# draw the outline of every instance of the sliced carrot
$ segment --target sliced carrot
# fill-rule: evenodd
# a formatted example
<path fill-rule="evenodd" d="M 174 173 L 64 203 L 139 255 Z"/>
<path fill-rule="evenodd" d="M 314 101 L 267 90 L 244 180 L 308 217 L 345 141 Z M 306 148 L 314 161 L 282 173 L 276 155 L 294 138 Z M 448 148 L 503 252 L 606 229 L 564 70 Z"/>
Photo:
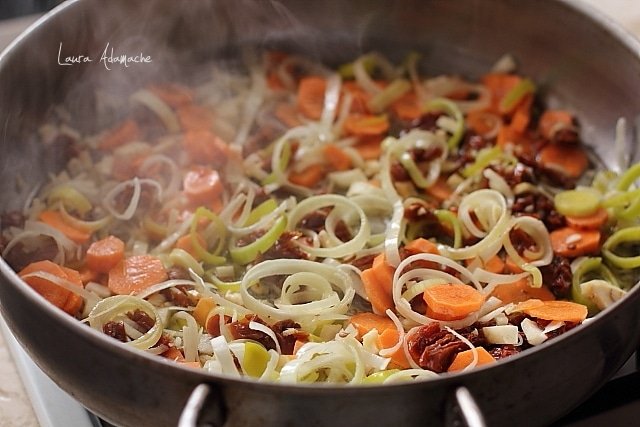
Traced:
<path fill-rule="evenodd" d="M 341 148 L 334 144 L 328 143 L 323 148 L 323 153 L 325 157 L 333 169 L 338 171 L 342 171 L 347 170 L 351 168 L 351 158 Z"/>
<path fill-rule="evenodd" d="M 484 269 L 490 272 L 494 273 L 499 274 L 503 272 L 505 267 L 505 262 L 499 256 L 495 255 L 488 260 L 484 261 L 483 266 L 484 264 Z"/>
<path fill-rule="evenodd" d="M 586 153 L 583 147 L 577 144 L 563 145 L 559 144 L 549 143 L 543 147 L 538 156 L 537 161 L 542 167 L 559 171 L 570 178 L 578 178 L 582 175 L 589 165 L 589 161 Z"/>
<path fill-rule="evenodd" d="M 542 306 L 545 303 L 541 300 L 533 298 L 526 300 L 519 303 L 517 305 L 514 310 L 514 311 L 518 311 L 522 312 L 535 308 Z"/>
<path fill-rule="evenodd" d="M 386 115 L 375 115 L 355 114 L 347 117 L 344 123 L 345 132 L 350 135 L 357 136 L 375 136 L 384 134 L 388 131 L 390 126 L 388 118 Z"/>
<path fill-rule="evenodd" d="M 126 258 L 109 271 L 108 286 L 113 293 L 126 295 L 138 292 L 160 282 L 167 280 L 167 273 L 161 261 L 156 257 L 149 255 L 135 255 L 130 257 Z"/>
<path fill-rule="evenodd" d="M 78 229 L 66 222 L 60 212 L 56 211 L 45 210 L 40 213 L 38 217 L 40 221 L 54 228 L 76 243 L 81 244 L 85 243 L 91 238 L 91 233 L 87 231 Z"/>
<path fill-rule="evenodd" d="M 601 207 L 593 214 L 589 216 L 585 217 L 579 217 L 567 216 L 565 217 L 568 225 L 576 229 L 600 229 L 607 222 L 608 218 L 608 214 L 606 209 Z"/>
<path fill-rule="evenodd" d="M 513 282 L 497 285 L 492 292 L 492 295 L 501 300 L 505 304 L 522 302 L 531 299 L 536 299 L 544 301 L 556 299 L 554 295 L 544 284 L 539 288 L 531 287 L 528 278 L 524 278 Z"/>
<path fill-rule="evenodd" d="M 502 99 L 506 94 L 518 84 L 519 84 L 522 79 L 521 77 L 516 75 L 503 73 L 489 73 L 482 77 L 482 82 L 489 90 L 491 94 L 491 102 L 490 111 L 499 112 L 499 106 Z"/>
<path fill-rule="evenodd" d="M 476 362 L 476 366 L 488 364 L 496 362 L 496 359 L 483 347 L 475 347 L 475 349 L 471 349 L 463 351 L 457 354 L 453 361 L 449 367 L 448 372 L 460 371 L 471 364 L 474 358 L 474 351 L 476 354 L 477 359 Z"/>
<path fill-rule="evenodd" d="M 288 176 L 289 181 L 294 184 L 306 187 L 311 188 L 315 187 L 324 177 L 326 172 L 323 166 L 319 164 L 315 164 L 309 166 L 303 170 L 299 172 L 291 171 Z"/>
<path fill-rule="evenodd" d="M 101 273 L 107 273 L 124 258 L 125 243 L 117 237 L 111 235 L 101 240 L 92 243 L 87 250 L 85 258 L 85 265 L 92 270 Z"/>
<path fill-rule="evenodd" d="M 496 145 L 502 148 L 515 144 L 516 139 L 515 138 L 515 133 L 509 126 L 503 126 L 499 129 L 496 141 Z"/>
<path fill-rule="evenodd" d="M 89 268 L 85 265 L 78 270 L 82 283 L 86 285 L 87 283 L 91 282 L 95 282 L 99 280 L 100 275 L 98 272 L 94 270 Z"/>
<path fill-rule="evenodd" d="M 411 254 L 425 253 L 436 254 L 440 254 L 440 253 L 436 245 L 432 242 L 424 238 L 419 238 L 410 242 L 404 246 L 404 249 Z"/>
<path fill-rule="evenodd" d="M 379 159 L 382 153 L 382 149 L 381 144 L 383 138 L 380 134 L 375 136 L 365 137 L 360 137 L 359 142 L 353 146 L 364 160 L 372 160 Z"/>
<path fill-rule="evenodd" d="M 301 120 L 298 117 L 298 112 L 295 107 L 288 103 L 280 103 L 276 108 L 274 113 L 277 119 L 279 120 L 288 127 L 291 128 L 298 126 L 302 124 Z"/>
<path fill-rule="evenodd" d="M 527 128 L 529 124 L 530 120 L 530 110 L 533 100 L 533 95 L 527 95 L 518 105 L 515 110 L 510 124 L 510 128 L 516 133 L 522 134 Z"/>
<path fill-rule="evenodd" d="M 229 155 L 229 147 L 223 140 L 210 131 L 200 130 L 198 131 L 189 131 L 185 133 L 182 140 L 182 144 L 192 161 L 199 164 L 206 164 L 213 167 L 220 167 L 225 164 Z"/>
<path fill-rule="evenodd" d="M 184 356 L 180 350 L 175 347 L 169 347 L 167 350 L 160 354 L 162 355 L 162 356 L 174 361 L 179 362 L 184 362 L 185 360 Z"/>
<path fill-rule="evenodd" d="M 426 193 L 431 196 L 440 201 L 444 201 L 449 199 L 453 193 L 453 189 L 449 185 L 444 177 L 439 177 L 433 184 L 425 189 Z"/>
<path fill-rule="evenodd" d="M 51 281 L 43 278 L 35 277 L 23 277 L 29 274 L 39 272 L 43 272 L 65 280 L 69 280 L 68 275 L 62 267 L 48 260 L 34 262 L 28 265 L 17 274 L 37 292 L 54 305 L 59 308 L 64 308 L 72 292 L 59 286 Z M 80 286 L 82 285 L 81 281 Z"/>
<path fill-rule="evenodd" d="M 62 309 L 70 315 L 75 316 L 82 308 L 84 303 L 84 299 L 80 295 L 70 292 L 66 302 Z M 80 273 L 76 270 L 65 267 L 61 267 L 67 276 L 67 280 L 72 283 L 79 287 L 83 287 L 82 279 Z"/>
<path fill-rule="evenodd" d="M 193 104 L 187 104 L 177 108 L 177 115 L 183 130 L 186 131 L 207 131 L 211 130 L 214 122 L 214 116 L 212 111 L 205 107 Z"/>
<path fill-rule="evenodd" d="M 468 113 L 465 119 L 465 123 L 467 127 L 477 134 L 484 135 L 491 132 L 503 122 L 500 116 L 490 112 L 479 110 L 475 110 Z"/>
<path fill-rule="evenodd" d="M 513 274 L 518 274 L 523 272 L 524 270 L 509 257 L 507 255 L 506 259 L 505 264 L 506 271 Z"/>
<path fill-rule="evenodd" d="M 493 255 L 489 260 L 485 261 L 480 258 L 472 258 L 465 261 L 466 266 L 473 264 L 485 270 L 490 272 L 499 274 L 503 272 L 505 268 L 505 262 L 497 255 Z"/>
<path fill-rule="evenodd" d="M 314 120 L 320 120 L 324 106 L 324 100 L 327 82 L 323 77 L 311 76 L 300 79 L 297 95 L 297 104 L 300 111 L 308 118 Z"/>
<path fill-rule="evenodd" d="M 373 308 L 374 312 L 381 315 L 385 313 L 387 309 L 393 308 L 393 301 L 391 296 L 381 284 L 380 284 L 373 268 L 362 270 L 361 277 L 365 291 Z"/>
<path fill-rule="evenodd" d="M 544 301 L 542 304 L 520 310 L 535 318 L 552 321 L 576 322 L 575 323 L 581 322 L 586 319 L 588 312 L 587 306 L 569 301 Z"/>
<path fill-rule="evenodd" d="M 551 243 L 554 253 L 570 258 L 575 258 L 584 255 L 595 254 L 599 249 L 601 235 L 599 230 L 580 230 L 570 227 L 565 227 L 552 231 L 550 234 Z"/>
<path fill-rule="evenodd" d="M 193 102 L 194 96 L 193 92 L 188 88 L 182 85 L 174 83 L 165 83 L 153 85 L 148 87 L 149 90 L 168 105 L 173 108 L 177 108 L 187 104 L 191 104 Z"/>
<path fill-rule="evenodd" d="M 542 136 L 548 140 L 552 140 L 554 132 L 563 127 L 569 127 L 573 125 L 573 115 L 567 111 L 561 110 L 546 110 L 541 116 L 538 124 L 538 128 Z"/>
<path fill-rule="evenodd" d="M 349 322 L 351 324 L 358 330 L 358 336 L 361 337 L 373 329 L 377 330 L 379 334 L 382 334 L 385 330 L 390 328 L 395 329 L 396 327 L 392 320 L 389 317 L 368 312 L 361 312 L 350 317 Z"/>
<path fill-rule="evenodd" d="M 373 261 L 372 267 L 377 277 L 379 283 L 391 296 L 393 283 L 394 268 L 387 263 L 385 257 L 384 252 L 376 256 Z"/>
<path fill-rule="evenodd" d="M 351 95 L 352 99 L 350 108 L 350 112 L 356 114 L 366 114 L 370 113 L 368 106 L 368 104 L 372 96 L 362 88 L 357 82 L 353 81 L 344 81 L 342 87 L 343 91 L 347 92 Z"/>
<path fill-rule="evenodd" d="M 400 120 L 409 121 L 417 120 L 422 116 L 423 112 L 419 105 L 418 99 L 414 91 L 412 91 L 407 93 L 390 105 L 390 109 Z"/>
<path fill-rule="evenodd" d="M 198 257 L 197 253 L 193 246 L 191 236 L 190 234 L 181 237 L 176 241 L 175 248 L 181 249 L 192 255 L 197 261 L 201 261 Z M 196 238 L 199 243 L 201 247 L 206 247 L 206 241 L 200 235 L 196 234 Z"/>
<path fill-rule="evenodd" d="M 484 301 L 484 296 L 477 290 L 470 286 L 462 284 L 444 284 L 440 285 L 436 285 L 426 288 L 423 294 L 423 298 L 428 307 L 427 311 L 427 315 L 439 320 L 459 320 L 480 309 Z"/>
<path fill-rule="evenodd" d="M 397 329 L 394 327 L 392 328 L 388 328 L 378 336 L 377 345 L 382 349 L 391 348 L 397 344 L 399 340 L 399 334 Z M 410 366 L 403 349 L 402 346 L 390 356 L 391 360 L 391 364 L 403 369 L 408 369 Z"/>
<path fill-rule="evenodd" d="M 207 203 L 219 198 L 223 191 L 223 185 L 219 174 L 216 170 L 203 166 L 196 166 L 186 172 L 183 181 L 183 185 L 184 193 L 192 203 Z"/>
<path fill-rule="evenodd" d="M 216 304 L 214 299 L 210 297 L 204 297 L 199 299 L 194 310 L 192 314 L 197 323 L 201 326 L 205 327 L 208 316 L 212 309 L 216 307 Z"/>
<path fill-rule="evenodd" d="M 126 120 L 118 126 L 107 132 L 98 144 L 100 149 L 105 150 L 110 150 L 140 138 L 140 131 L 136 122 L 132 120 Z"/>

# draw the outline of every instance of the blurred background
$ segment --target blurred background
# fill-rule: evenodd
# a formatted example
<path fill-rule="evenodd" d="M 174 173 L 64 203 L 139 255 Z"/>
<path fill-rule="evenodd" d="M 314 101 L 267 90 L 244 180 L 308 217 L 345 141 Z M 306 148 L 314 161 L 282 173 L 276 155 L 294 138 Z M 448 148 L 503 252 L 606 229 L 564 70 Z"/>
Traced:
<path fill-rule="evenodd" d="M 30 14 L 46 11 L 54 7 L 64 0 L 2 0 L 0 3 L 0 20 L 8 19 Z"/>

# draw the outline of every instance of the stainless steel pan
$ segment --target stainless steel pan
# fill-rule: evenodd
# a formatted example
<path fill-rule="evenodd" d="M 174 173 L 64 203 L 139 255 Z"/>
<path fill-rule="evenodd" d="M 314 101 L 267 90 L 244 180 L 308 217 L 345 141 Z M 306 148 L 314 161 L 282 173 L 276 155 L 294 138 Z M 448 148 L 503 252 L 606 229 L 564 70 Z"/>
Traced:
<path fill-rule="evenodd" d="M 610 167 L 615 167 L 613 128 L 618 116 L 633 119 L 640 108 L 640 49 L 638 42 L 601 16 L 577 3 L 565 1 L 475 0 L 426 1 L 422 0 L 284 1 L 187 1 L 155 0 L 145 2 L 88 0 L 68 2 L 40 21 L 0 56 L 0 206 L 5 210 L 20 208 L 31 189 L 44 179 L 48 171 L 59 169 L 65 156 L 36 142 L 32 136 L 45 111 L 62 100 L 77 112 L 78 126 L 94 130 L 99 122 L 91 108 L 93 93 L 98 86 L 124 92 L 142 83 L 179 74 L 180 70 L 222 55 L 236 55 L 243 46 L 295 50 L 334 64 L 373 48 L 397 60 L 410 49 L 425 53 L 424 73 L 431 74 L 456 72 L 472 78 L 481 75 L 501 54 L 510 53 L 520 60 L 520 70 L 541 84 L 550 104 L 558 103 L 575 111 L 582 125 L 584 138 Z M 419 425 L 444 423 L 449 396 L 462 384 L 471 392 L 490 425 L 543 425 L 570 411 L 606 381 L 632 353 L 640 336 L 639 289 L 589 323 L 552 341 L 489 367 L 428 382 L 369 388 L 283 386 L 223 378 L 188 369 L 129 349 L 54 309 L 22 282 L 4 261 L 0 260 L 0 301 L 2 313 L 13 332 L 39 366 L 61 386 L 91 410 L 115 424 L 130 426 L 175 425 L 191 392 L 201 383 L 209 392 L 203 403 L 202 419 L 214 425 L 257 426 L 290 426 Z M 108 41 L 114 49 L 133 54 L 140 50 L 152 57 L 153 63 L 107 69 L 97 60 Z M 65 52 L 93 57 L 95 62 L 62 66 L 57 63 L 60 42 Z"/>

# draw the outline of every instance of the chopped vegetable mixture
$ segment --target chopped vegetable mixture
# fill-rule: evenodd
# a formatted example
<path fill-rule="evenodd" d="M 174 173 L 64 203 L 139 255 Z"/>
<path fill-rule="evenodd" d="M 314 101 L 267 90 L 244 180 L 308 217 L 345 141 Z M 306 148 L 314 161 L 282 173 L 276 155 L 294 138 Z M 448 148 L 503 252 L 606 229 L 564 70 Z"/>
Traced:
<path fill-rule="evenodd" d="M 428 77 L 420 74 L 420 55 L 412 54 L 399 66 L 372 52 L 334 70 L 296 55 L 271 51 L 247 68 L 212 64 L 210 80 L 196 84 L 158 83 L 142 88 L 115 106 L 97 97 L 97 112 L 110 109 L 119 118 L 96 134 L 80 134 L 57 108 L 41 131 L 43 143 L 71 145 L 74 154 L 64 170 L 45 182 L 23 211 L 2 214 L 1 254 L 22 279 L 52 304 L 114 340 L 178 364 L 219 374 L 285 383 L 330 383 L 375 384 L 436 378 L 441 373 L 469 370 L 524 351 L 572 329 L 623 297 L 638 277 L 640 230 L 639 163 L 621 174 L 597 170 L 581 138 L 578 118 L 570 111 L 545 109 L 533 81 L 515 72 L 513 60 L 503 60 L 477 82 L 451 75 Z"/>

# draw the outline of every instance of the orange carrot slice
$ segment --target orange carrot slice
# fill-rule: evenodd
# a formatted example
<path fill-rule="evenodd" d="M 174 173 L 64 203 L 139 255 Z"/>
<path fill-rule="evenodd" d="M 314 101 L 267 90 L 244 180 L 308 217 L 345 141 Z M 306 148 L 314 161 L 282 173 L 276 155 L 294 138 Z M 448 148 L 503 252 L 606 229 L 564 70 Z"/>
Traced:
<path fill-rule="evenodd" d="M 471 364 L 474 358 L 474 350 L 477 356 L 476 366 L 479 366 L 496 362 L 495 358 L 483 347 L 475 347 L 475 349 L 471 349 L 458 353 L 449 367 L 447 372 L 453 372 L 462 370 Z"/>
<path fill-rule="evenodd" d="M 453 189 L 449 185 L 444 177 L 439 177 L 433 184 L 425 189 L 426 193 L 439 201 L 444 201 L 449 199 L 453 193 Z"/>
<path fill-rule="evenodd" d="M 462 284 L 443 284 L 428 287 L 423 294 L 423 298 L 428 307 L 427 315 L 438 320 L 459 320 L 480 309 L 484 301 L 484 296 L 477 290 L 470 286 Z"/>
<path fill-rule="evenodd" d="M 353 146 L 364 160 L 372 160 L 379 159 L 382 153 L 381 143 L 383 139 L 381 135 L 375 135 L 377 136 L 360 137 L 359 142 Z"/>
<path fill-rule="evenodd" d="M 571 258 L 575 258 L 584 255 L 594 254 L 598 251 L 600 242 L 601 235 L 599 230 L 580 230 L 570 227 L 565 227 L 555 230 L 550 233 L 551 244 L 554 252 L 559 255 Z"/>
<path fill-rule="evenodd" d="M 522 302 L 527 300 L 534 299 L 545 301 L 555 299 L 554 295 L 543 283 L 542 287 L 538 288 L 531 287 L 528 279 L 524 278 L 513 282 L 497 285 L 492 292 L 492 295 L 501 300 L 505 304 Z"/>
<path fill-rule="evenodd" d="M 99 148 L 103 150 L 110 150 L 140 138 L 140 131 L 136 122 L 132 120 L 126 120 L 120 124 L 120 125 L 106 133 L 99 143 Z"/>
<path fill-rule="evenodd" d="M 593 214 L 589 216 L 585 217 L 579 217 L 567 216 L 565 217 L 568 225 L 576 229 L 599 229 L 607 222 L 608 218 L 608 214 L 606 209 L 601 207 Z"/>
<path fill-rule="evenodd" d="M 394 327 L 392 328 L 388 328 L 378 336 L 377 345 L 382 349 L 386 349 L 394 347 L 398 343 L 399 339 L 399 335 L 398 330 Z M 404 369 L 408 369 L 410 366 L 403 349 L 402 346 L 390 356 L 391 360 L 391 364 L 397 367 Z"/>
<path fill-rule="evenodd" d="M 214 116 L 212 111 L 202 106 L 191 104 L 187 104 L 178 108 L 177 115 L 181 125 L 184 131 L 210 131 L 214 122 Z"/>
<path fill-rule="evenodd" d="M 390 106 L 391 111 L 401 120 L 407 121 L 411 121 L 419 119 L 423 113 L 419 105 L 417 96 L 416 96 L 415 92 L 411 91 L 402 96 L 401 98 L 393 102 Z"/>
<path fill-rule="evenodd" d="M 387 329 L 395 329 L 396 327 L 392 320 L 388 317 L 368 312 L 363 312 L 352 315 L 349 321 L 358 331 L 358 336 L 361 337 L 373 329 L 376 329 L 380 335 Z"/>
<path fill-rule="evenodd" d="M 213 169 L 203 166 L 197 166 L 186 172 L 183 181 L 184 192 L 191 202 L 196 203 L 207 203 L 219 198 L 223 191 L 223 187 L 219 173 Z"/>
<path fill-rule="evenodd" d="M 108 286 L 111 291 L 116 294 L 129 294 L 136 293 L 158 283 L 167 280 L 167 273 L 161 261 L 156 257 L 149 255 L 136 255 L 127 258 L 120 262 L 113 268 L 109 271 Z"/>
<path fill-rule="evenodd" d="M 82 308 L 84 303 L 84 299 L 80 295 L 70 292 L 70 293 L 62 309 L 70 315 L 75 316 Z M 65 267 L 61 267 L 67 276 L 67 280 L 72 283 L 79 287 L 83 287 L 83 282 L 80 273 L 76 270 Z"/>
<path fill-rule="evenodd" d="M 319 164 L 314 164 L 299 172 L 291 171 L 288 176 L 289 181 L 294 184 L 306 187 L 311 188 L 315 187 L 324 177 L 326 172 L 323 166 Z"/>
<path fill-rule="evenodd" d="M 542 304 L 520 310 L 535 318 L 552 321 L 557 321 L 572 322 L 576 323 L 581 322 L 586 319 L 588 312 L 587 306 L 569 301 L 544 301 Z"/>
<path fill-rule="evenodd" d="M 124 258 L 124 253 L 125 245 L 123 241 L 114 236 L 109 236 L 101 240 L 92 243 L 87 250 L 85 258 L 85 265 L 92 270 L 101 273 L 107 273 Z"/>
<path fill-rule="evenodd" d="M 198 261 L 200 261 L 196 251 L 193 246 L 191 239 L 191 235 L 188 234 L 179 238 L 176 242 L 175 247 L 181 249 L 185 251 L 191 255 Z M 200 235 L 196 235 L 196 239 L 199 243 L 201 247 L 206 247 L 206 241 Z"/>
<path fill-rule="evenodd" d="M 393 308 L 393 301 L 391 296 L 379 282 L 377 277 L 373 268 L 362 271 L 361 276 L 365 291 L 367 295 L 375 313 L 382 314 L 388 309 Z"/>
<path fill-rule="evenodd" d="M 48 260 L 44 260 L 31 263 L 21 270 L 18 274 L 24 281 L 47 300 L 57 307 L 62 309 L 67 308 L 66 305 L 70 296 L 74 294 L 66 289 L 61 287 L 49 280 L 38 277 L 23 277 L 29 274 L 39 272 L 47 273 L 56 277 L 76 283 L 82 287 L 82 282 L 75 281 L 80 278 L 75 276 L 70 278 L 64 268 Z"/>
<path fill-rule="evenodd" d="M 577 144 L 565 145 L 551 143 L 544 146 L 538 155 L 537 162 L 543 167 L 559 171 L 570 178 L 579 178 L 587 168 L 590 163 L 583 147 Z"/>
<path fill-rule="evenodd" d="M 284 124 L 290 128 L 298 126 L 302 124 L 301 120 L 297 116 L 298 112 L 295 107 L 288 103 L 280 103 L 276 108 L 274 113 L 276 117 Z"/>
<path fill-rule="evenodd" d="M 308 118 L 314 120 L 320 120 L 324 106 L 324 99 L 326 88 L 326 81 L 323 77 L 311 76 L 302 79 L 299 83 L 297 97 L 297 102 L 299 110 Z"/>
<path fill-rule="evenodd" d="M 199 130 L 197 131 L 189 131 L 185 133 L 182 140 L 182 144 L 192 161 L 199 164 L 206 164 L 215 167 L 221 167 L 226 163 L 229 153 L 229 147 L 223 140 L 210 131 Z"/>
<path fill-rule="evenodd" d="M 538 124 L 538 128 L 542 136 L 548 140 L 552 140 L 554 132 L 563 127 L 569 127 L 573 125 L 573 117 L 571 113 L 563 110 L 546 110 L 541 116 Z"/>
<path fill-rule="evenodd" d="M 381 135 L 388 131 L 390 126 L 389 121 L 386 115 L 375 115 L 356 114 L 348 116 L 344 123 L 344 128 L 347 134 L 355 136 L 372 136 Z"/>
<path fill-rule="evenodd" d="M 326 144 L 323 148 L 323 153 L 325 157 L 333 169 L 338 171 L 342 171 L 347 170 L 351 168 L 351 158 L 341 148 L 334 144 Z"/>
<path fill-rule="evenodd" d="M 85 243 L 91 238 L 91 233 L 74 227 L 66 222 L 60 212 L 56 211 L 45 210 L 40 213 L 38 217 L 40 221 L 54 228 L 76 243 L 81 244 Z"/>
<path fill-rule="evenodd" d="M 403 247 L 410 255 L 421 253 L 440 254 L 440 253 L 436 245 L 432 242 L 424 238 L 419 238 L 410 242 Z"/>

